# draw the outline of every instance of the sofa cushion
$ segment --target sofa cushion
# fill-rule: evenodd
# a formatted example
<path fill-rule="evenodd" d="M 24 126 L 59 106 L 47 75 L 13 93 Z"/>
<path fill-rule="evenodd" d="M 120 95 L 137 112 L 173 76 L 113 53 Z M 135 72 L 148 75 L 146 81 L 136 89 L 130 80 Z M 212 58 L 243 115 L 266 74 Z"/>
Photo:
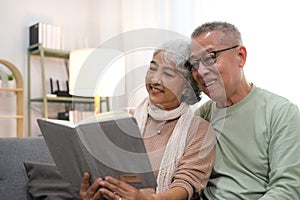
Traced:
<path fill-rule="evenodd" d="M 1 200 L 27 200 L 27 181 L 28 181 L 24 166 L 24 161 L 28 161 L 46 163 L 54 163 L 46 144 L 42 137 L 31 137 L 27 138 L 0 138 L 0 188 Z"/>
<path fill-rule="evenodd" d="M 79 195 L 79 189 L 63 179 L 54 164 L 47 164 L 32 162 L 23 162 L 27 173 L 28 179 L 28 192 L 32 199 L 35 200 L 47 199 L 48 200 L 79 200 L 81 199 Z"/>

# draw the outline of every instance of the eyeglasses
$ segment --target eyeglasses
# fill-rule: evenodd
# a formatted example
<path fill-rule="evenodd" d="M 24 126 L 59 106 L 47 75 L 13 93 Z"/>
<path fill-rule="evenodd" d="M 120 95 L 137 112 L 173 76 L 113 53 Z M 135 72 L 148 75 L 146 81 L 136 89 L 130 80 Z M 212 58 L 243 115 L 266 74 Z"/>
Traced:
<path fill-rule="evenodd" d="M 199 69 L 200 63 L 200 61 L 202 65 L 207 67 L 210 66 L 211 66 L 216 63 L 218 55 L 222 52 L 233 49 L 238 47 L 240 45 L 236 45 L 231 47 L 219 50 L 208 52 L 206 55 L 199 59 L 195 60 L 191 60 L 189 61 L 191 65 L 192 66 L 187 66 L 186 64 L 187 68 L 191 71 L 194 67 L 197 71 Z"/>

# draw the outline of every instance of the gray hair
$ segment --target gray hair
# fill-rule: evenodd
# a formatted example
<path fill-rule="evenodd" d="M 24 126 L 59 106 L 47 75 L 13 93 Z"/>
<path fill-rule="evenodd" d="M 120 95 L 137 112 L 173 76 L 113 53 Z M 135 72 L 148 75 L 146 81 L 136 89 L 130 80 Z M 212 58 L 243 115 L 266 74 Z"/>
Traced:
<path fill-rule="evenodd" d="M 189 59 L 190 53 L 189 44 L 190 46 L 190 41 L 178 39 L 176 40 L 168 41 L 156 49 L 153 54 L 153 58 L 157 53 L 162 53 L 162 58 L 166 64 L 176 65 L 176 70 L 185 78 L 187 85 L 187 92 L 181 96 L 180 102 L 184 102 L 190 105 L 192 105 L 200 101 L 201 99 L 201 91 L 196 81 L 193 79 L 192 75 L 186 66 L 187 60 Z"/>
<path fill-rule="evenodd" d="M 240 31 L 232 24 L 225 22 L 216 21 L 214 22 L 208 22 L 203 24 L 195 29 L 191 35 L 192 38 L 194 38 L 203 33 L 205 33 L 213 31 L 219 31 L 224 33 L 224 38 L 222 38 L 220 39 L 220 43 L 226 44 L 230 43 L 232 45 L 242 45 L 242 40 Z"/>

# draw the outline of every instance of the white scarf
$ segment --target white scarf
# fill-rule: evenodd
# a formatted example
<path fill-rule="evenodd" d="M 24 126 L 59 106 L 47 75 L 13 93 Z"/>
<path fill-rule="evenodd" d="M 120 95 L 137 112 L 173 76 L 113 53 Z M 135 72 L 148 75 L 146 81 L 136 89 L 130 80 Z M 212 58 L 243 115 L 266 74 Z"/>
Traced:
<path fill-rule="evenodd" d="M 136 119 L 142 135 L 144 133 L 145 125 L 149 114 L 153 119 L 162 121 L 174 119 L 180 117 L 176 124 L 176 125 L 168 142 L 162 159 L 157 179 L 158 184 L 156 189 L 156 193 L 160 193 L 169 189 L 174 173 L 178 166 L 178 162 L 179 158 L 183 155 L 188 131 L 193 117 L 193 113 L 190 107 L 185 103 L 181 103 L 179 107 L 173 110 L 169 111 L 163 110 L 153 104 L 152 105 L 147 97 L 136 109 L 134 115 Z"/>

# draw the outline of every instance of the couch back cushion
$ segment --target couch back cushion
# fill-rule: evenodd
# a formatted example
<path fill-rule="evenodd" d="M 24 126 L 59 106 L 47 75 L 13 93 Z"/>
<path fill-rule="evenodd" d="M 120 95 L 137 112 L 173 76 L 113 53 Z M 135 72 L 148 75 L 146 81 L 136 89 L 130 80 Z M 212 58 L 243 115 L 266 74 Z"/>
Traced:
<path fill-rule="evenodd" d="M 0 200 L 25 200 L 28 198 L 27 193 L 27 184 L 28 180 L 24 166 L 24 161 L 28 161 L 46 163 L 54 163 L 46 144 L 42 137 L 31 137 L 27 138 L 0 138 Z"/>

